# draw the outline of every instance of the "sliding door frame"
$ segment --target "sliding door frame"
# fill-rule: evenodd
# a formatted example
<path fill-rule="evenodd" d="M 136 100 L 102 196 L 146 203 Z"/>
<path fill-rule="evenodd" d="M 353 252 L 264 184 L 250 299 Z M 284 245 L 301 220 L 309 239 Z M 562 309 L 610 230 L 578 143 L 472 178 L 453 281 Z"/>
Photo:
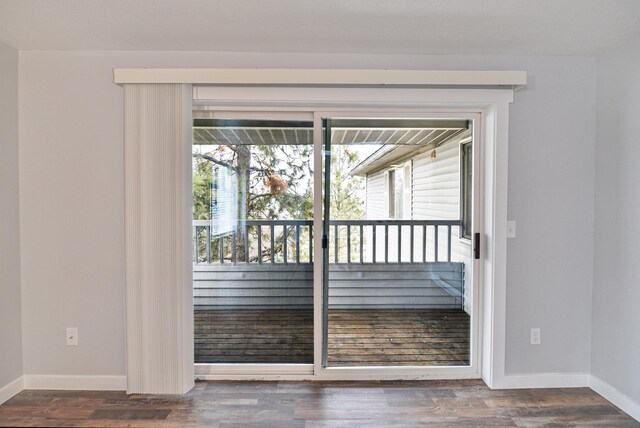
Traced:
<path fill-rule="evenodd" d="M 271 379 L 275 377 L 279 379 L 303 379 L 314 374 L 314 363 L 195 363 L 195 374 L 198 379 L 231 379 L 258 378 Z M 219 119 L 244 120 L 304 121 L 313 122 L 313 112 L 308 110 L 284 111 L 276 109 L 239 109 L 218 108 L 214 106 L 194 106 L 193 119 Z M 314 253 L 313 263 L 315 267 L 319 261 Z M 308 144 L 313 147 L 315 152 L 315 143 Z M 316 178 L 314 172 L 314 187 Z"/>
<path fill-rule="evenodd" d="M 483 378 L 490 387 L 499 386 L 504 378 L 506 262 L 506 200 L 509 103 L 513 101 L 513 91 L 502 89 L 423 89 L 406 99 L 394 102 L 395 95 L 387 99 L 374 96 L 347 102 L 347 94 L 330 103 L 325 100 L 321 102 L 280 99 L 268 100 L 247 98 L 246 94 L 258 89 L 270 92 L 274 88 L 215 88 L 219 94 L 234 94 L 229 89 L 240 89 L 241 96 L 234 100 L 230 95 L 198 100 L 193 104 L 212 106 L 205 109 L 216 111 L 302 113 L 314 113 L 314 220 L 314 305 L 314 363 L 312 374 L 274 372 L 265 367 L 253 367 L 257 370 L 242 374 L 236 370 L 220 371 L 196 366 L 196 377 L 204 379 L 230 379 L 297 380 L 422 379 Z M 478 320 L 473 324 L 476 340 L 472 347 L 472 365 L 462 367 L 322 367 L 322 265 L 319 261 L 322 256 L 322 181 L 316 178 L 322 173 L 322 117 L 355 116 L 379 117 L 428 118 L 474 116 L 474 166 L 477 172 L 474 178 L 474 189 L 481 208 L 474 211 L 474 225 L 482 235 L 481 260 L 474 262 L 474 315 Z M 330 88 L 340 93 L 341 88 Z M 369 89 L 377 93 L 381 89 Z"/>
<path fill-rule="evenodd" d="M 481 180 L 482 170 L 480 165 L 482 112 L 475 109 L 394 109 L 390 108 L 332 109 L 299 109 L 281 112 L 277 107 L 233 110 L 226 107 L 209 106 L 205 112 L 193 113 L 196 118 L 225 116 L 230 119 L 249 119 L 264 118 L 286 120 L 313 118 L 314 190 L 314 293 L 314 364 L 196 364 L 196 374 L 211 379 L 234 377 L 269 378 L 275 375 L 282 379 L 315 378 L 320 380 L 351 379 L 456 378 L 479 378 L 481 361 L 481 332 L 482 310 L 481 301 L 480 260 L 472 259 L 472 308 L 470 333 L 470 366 L 375 366 L 327 367 L 326 355 L 328 344 L 328 336 L 323 311 L 329 302 L 324 293 L 324 278 L 327 260 L 322 244 L 326 223 L 322 220 L 326 202 L 323 198 L 324 169 L 323 160 L 330 155 L 326 150 L 324 123 L 326 119 L 354 118 L 389 119 L 462 119 L 472 121 L 474 176 L 473 185 L 474 217 L 472 233 L 481 232 Z"/>
<path fill-rule="evenodd" d="M 322 185 L 326 173 L 322 166 L 322 157 L 328 158 L 326 138 L 330 138 L 330 134 L 323 129 L 324 124 L 334 119 L 356 118 L 379 119 L 439 119 L 468 120 L 472 121 L 473 155 L 473 233 L 482 233 L 482 193 L 480 185 L 483 173 L 480 160 L 482 145 L 482 112 L 474 109 L 409 109 L 370 108 L 354 110 L 315 110 L 314 115 L 314 153 L 321 153 L 314 163 L 314 183 L 320 183 L 320 192 L 314 190 L 314 250 L 315 261 L 322 259 L 323 263 L 314 263 L 314 375 L 319 379 L 390 379 L 413 378 L 480 378 L 482 339 L 481 334 L 482 310 L 481 299 L 482 291 L 481 272 L 482 266 L 481 259 L 477 260 L 470 253 L 472 278 L 472 307 L 470 331 L 470 364 L 466 366 L 350 366 L 331 367 L 327 365 L 328 343 L 328 325 L 324 311 L 328 311 L 328 296 L 324 294 L 328 274 L 327 267 L 327 251 L 322 248 L 322 237 L 326 230 L 327 220 L 323 219 L 327 200 L 323 200 Z M 325 190 L 328 183 L 325 179 Z"/>

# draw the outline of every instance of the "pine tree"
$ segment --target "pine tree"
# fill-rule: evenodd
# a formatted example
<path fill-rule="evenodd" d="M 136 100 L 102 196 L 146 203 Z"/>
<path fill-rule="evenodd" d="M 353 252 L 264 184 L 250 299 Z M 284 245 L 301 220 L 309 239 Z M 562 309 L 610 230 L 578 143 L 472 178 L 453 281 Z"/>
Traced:
<path fill-rule="evenodd" d="M 272 144 L 268 145 L 231 145 L 205 146 L 207 150 L 194 149 L 193 174 L 193 219 L 211 220 L 211 197 L 216 168 L 226 168 L 236 174 L 238 182 L 237 195 L 237 220 L 313 219 L 313 158 L 311 145 Z M 332 219 L 362 219 L 364 214 L 363 192 L 365 179 L 348 174 L 359 162 L 359 156 L 347 146 L 337 146 L 332 147 L 332 165 L 330 202 Z M 244 236 L 241 232 L 235 236 L 237 261 L 245 261 L 248 255 L 250 262 L 258 259 L 257 230 L 249 229 L 249 255 L 245 254 Z M 274 240 L 274 257 L 282 257 L 283 233 L 279 231 Z M 270 230 L 263 230 L 263 257 L 268 260 L 272 255 L 268 254 L 271 245 L 265 245 L 270 238 Z M 308 234 L 301 234 L 301 259 L 308 260 Z M 199 230 L 199 255 L 205 254 L 205 230 Z M 290 226 L 287 234 L 292 240 L 288 242 L 291 249 L 295 242 L 295 226 Z M 230 258 L 231 248 L 226 238 L 224 259 Z M 219 245 L 211 245 L 214 260 L 219 257 Z M 339 246 L 341 253 L 346 251 L 346 241 L 342 239 Z"/>

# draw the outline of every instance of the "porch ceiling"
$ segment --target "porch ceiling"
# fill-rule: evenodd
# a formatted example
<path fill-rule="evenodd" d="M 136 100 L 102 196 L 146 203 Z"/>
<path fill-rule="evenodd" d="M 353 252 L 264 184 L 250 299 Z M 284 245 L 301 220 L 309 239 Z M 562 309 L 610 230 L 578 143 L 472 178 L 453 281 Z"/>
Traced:
<path fill-rule="evenodd" d="M 388 119 L 366 120 L 349 119 L 345 120 L 336 120 L 332 128 L 332 145 L 373 145 L 381 147 L 361 162 L 350 174 L 364 175 L 405 157 L 416 150 L 416 146 L 435 147 L 453 137 L 468 129 L 468 122 L 464 120 L 392 120 Z M 267 145 L 276 144 L 290 145 L 313 144 L 313 123 L 301 121 L 279 122 L 259 121 L 249 122 L 218 121 L 206 119 L 196 119 L 193 130 L 193 144 L 202 145 Z"/>
<path fill-rule="evenodd" d="M 332 128 L 332 144 L 412 145 L 424 145 L 439 141 L 443 141 L 463 129 L 467 129 L 467 121 L 459 120 L 429 120 L 403 121 L 383 120 L 374 121 L 364 120 L 344 120 L 336 121 Z M 213 120 L 196 120 L 193 133 L 193 144 L 220 145 L 311 144 L 313 136 L 312 122 L 297 121 L 272 124 L 268 121 L 255 121 L 247 124 L 241 123 L 236 124 L 231 121 L 223 121 L 219 123 Z"/>
<path fill-rule="evenodd" d="M 261 128 L 239 127 L 202 127 L 194 129 L 193 136 L 194 144 L 213 145 L 254 145 L 277 144 L 313 144 L 313 130 L 307 127 L 279 127 Z M 385 145 L 426 145 L 431 143 L 445 140 L 464 128 L 458 127 L 454 128 L 360 128 L 356 129 L 346 128 L 332 128 L 332 144 L 362 144 Z"/>

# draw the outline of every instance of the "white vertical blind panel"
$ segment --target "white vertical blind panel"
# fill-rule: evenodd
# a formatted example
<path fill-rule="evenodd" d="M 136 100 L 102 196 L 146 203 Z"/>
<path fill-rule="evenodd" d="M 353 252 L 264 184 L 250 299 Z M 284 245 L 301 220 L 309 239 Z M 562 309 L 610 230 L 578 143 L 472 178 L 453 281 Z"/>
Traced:
<path fill-rule="evenodd" d="M 127 351 L 127 393 L 182 394 L 194 386 L 191 245 L 191 86 L 180 84 L 128 84 L 124 86 L 125 140 L 125 220 Z"/>

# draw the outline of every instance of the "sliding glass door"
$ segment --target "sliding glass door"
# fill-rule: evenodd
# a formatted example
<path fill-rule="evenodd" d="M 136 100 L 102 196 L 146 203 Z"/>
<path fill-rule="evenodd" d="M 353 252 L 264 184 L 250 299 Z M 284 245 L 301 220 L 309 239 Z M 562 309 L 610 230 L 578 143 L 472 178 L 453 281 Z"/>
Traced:
<path fill-rule="evenodd" d="M 472 121 L 468 119 L 426 119 L 335 117 L 323 119 L 324 168 L 323 233 L 323 367 L 467 366 L 471 364 L 473 261 L 471 240 L 473 203 Z"/>
<path fill-rule="evenodd" d="M 193 210 L 195 349 L 195 362 L 202 364 L 313 364 L 313 167 L 309 160 L 313 158 L 313 122 L 304 120 L 245 118 L 237 114 L 218 115 L 194 119 L 193 136 Z"/>
<path fill-rule="evenodd" d="M 380 370 L 391 369 L 394 374 L 427 372 L 432 368 L 461 368 L 470 374 L 476 365 L 478 319 L 472 238 L 477 229 L 477 114 L 437 114 L 411 117 L 317 112 L 225 111 L 205 110 L 194 113 L 193 140 L 193 239 L 195 360 L 203 369 L 198 374 L 222 375 L 291 374 L 331 376 L 330 369 L 356 369 L 375 378 Z"/>

